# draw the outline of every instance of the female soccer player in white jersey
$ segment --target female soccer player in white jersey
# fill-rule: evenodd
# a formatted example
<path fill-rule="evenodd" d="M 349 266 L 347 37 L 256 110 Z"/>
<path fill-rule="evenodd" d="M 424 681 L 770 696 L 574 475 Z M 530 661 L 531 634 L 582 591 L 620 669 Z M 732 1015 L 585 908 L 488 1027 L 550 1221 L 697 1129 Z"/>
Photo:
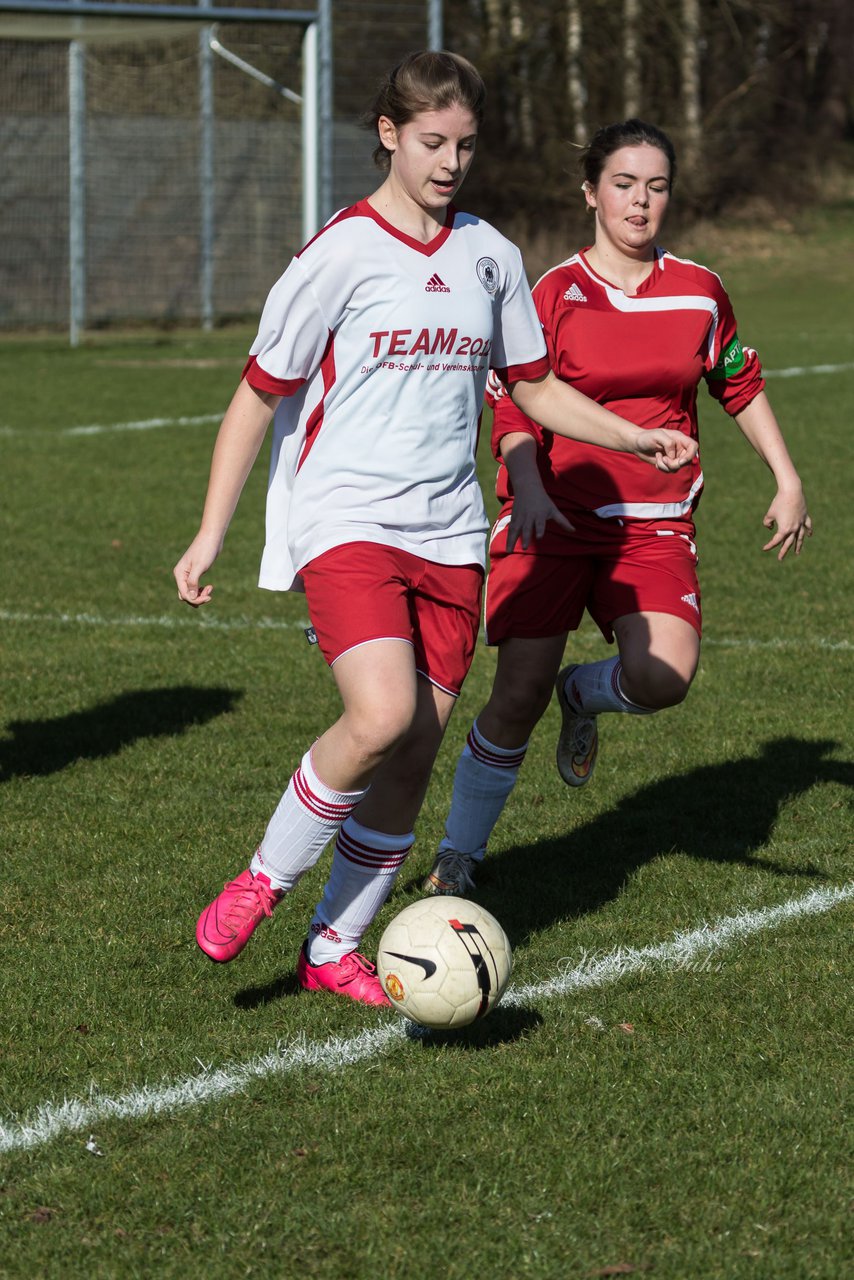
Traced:
<path fill-rule="evenodd" d="M 250 863 L 200 914 L 197 943 L 215 961 L 230 961 L 337 834 L 331 872 L 296 967 L 303 988 L 333 991 L 370 1004 L 387 1004 L 373 966 L 356 950 L 413 843 L 412 831 L 445 727 L 471 660 L 478 626 L 487 523 L 474 465 L 477 429 L 489 368 L 495 371 L 527 414 L 555 431 L 641 456 L 665 473 L 689 463 L 695 447 L 681 432 L 638 430 L 554 378 L 518 250 L 487 224 L 455 210 L 451 203 L 472 161 L 484 97 L 483 83 L 471 64 L 450 54 L 420 53 L 403 60 L 380 89 L 371 117 L 380 141 L 375 155 L 388 176 L 374 194 L 335 216 L 292 262 L 269 295 L 241 382 L 218 432 L 200 531 L 174 570 L 180 598 L 195 607 L 208 603 L 212 587 L 199 585 L 221 549 L 226 530 L 271 418 L 275 419 L 260 586 L 275 590 L 303 587 L 313 627 L 342 697 L 343 713 L 303 756 Z"/>
<path fill-rule="evenodd" d="M 599 712 L 645 714 L 679 703 L 688 693 L 699 659 L 701 620 L 693 515 L 704 482 L 698 456 L 680 473 L 657 474 L 630 458 L 544 433 L 495 382 L 493 446 L 500 465 L 497 490 L 503 506 L 491 537 L 485 616 L 487 642 L 498 646 L 497 668 L 490 699 L 475 720 L 458 763 L 446 834 L 424 889 L 434 893 L 463 893 L 474 886 L 474 873 L 518 774 L 532 732 L 555 689 L 563 717 L 556 759 L 563 781 L 575 787 L 589 782 L 597 755 Z M 585 199 L 595 215 L 595 243 L 546 273 L 533 290 L 556 376 L 644 429 L 667 425 L 698 439 L 696 391 L 703 380 L 774 475 L 777 489 L 763 522 L 776 530 L 763 549 L 798 553 L 811 528 L 803 491 L 767 398 L 756 352 L 740 343 L 729 298 L 717 274 L 656 247 L 676 172 L 673 145 L 663 132 L 636 119 L 600 129 L 582 157 Z M 568 633 L 578 628 L 585 607 L 618 655 L 560 669 Z"/>

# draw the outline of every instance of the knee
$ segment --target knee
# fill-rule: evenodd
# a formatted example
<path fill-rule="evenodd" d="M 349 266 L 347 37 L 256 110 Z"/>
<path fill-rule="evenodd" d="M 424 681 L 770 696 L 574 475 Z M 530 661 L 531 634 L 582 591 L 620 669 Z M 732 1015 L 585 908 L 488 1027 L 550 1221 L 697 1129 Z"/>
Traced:
<path fill-rule="evenodd" d="M 631 701 L 642 707 L 656 711 L 678 705 L 685 699 L 692 684 L 694 672 L 682 672 L 664 663 L 655 663 L 642 670 L 633 672 L 623 669 L 620 682 L 623 693 Z"/>
<path fill-rule="evenodd" d="M 373 707 L 349 718 L 348 728 L 355 755 L 364 766 L 371 767 L 379 764 L 390 755 L 406 736 L 413 721 L 414 707 L 403 703 L 390 702 L 386 705 Z"/>
<path fill-rule="evenodd" d="M 494 689 L 491 701 L 492 708 L 504 724 L 518 725 L 528 733 L 541 718 L 549 704 L 554 690 L 554 683 L 551 670 L 544 674 L 539 673 L 505 679 Z"/>

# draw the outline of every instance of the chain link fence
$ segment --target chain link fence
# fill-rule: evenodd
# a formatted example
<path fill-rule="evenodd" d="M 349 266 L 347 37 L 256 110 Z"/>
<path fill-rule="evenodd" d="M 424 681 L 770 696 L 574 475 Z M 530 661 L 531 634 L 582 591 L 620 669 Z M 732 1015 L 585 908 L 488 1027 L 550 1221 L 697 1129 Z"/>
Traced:
<path fill-rule="evenodd" d="M 268 288 L 304 240 L 302 114 L 298 98 L 302 91 L 304 27 L 296 23 L 220 22 L 214 30 L 223 47 L 270 83 L 205 50 L 200 23 L 97 21 L 82 25 L 76 41 L 56 37 L 56 21 L 29 19 L 26 39 L 0 28 L 0 329 L 64 328 L 76 309 L 81 330 L 122 324 L 191 325 L 257 315 Z M 368 193 L 379 180 L 370 158 L 374 142 L 358 122 L 382 74 L 406 52 L 427 46 L 430 5 L 374 0 L 333 0 L 330 9 L 332 65 L 331 203 L 333 211 Z M 74 287 L 73 261 L 83 266 Z"/>

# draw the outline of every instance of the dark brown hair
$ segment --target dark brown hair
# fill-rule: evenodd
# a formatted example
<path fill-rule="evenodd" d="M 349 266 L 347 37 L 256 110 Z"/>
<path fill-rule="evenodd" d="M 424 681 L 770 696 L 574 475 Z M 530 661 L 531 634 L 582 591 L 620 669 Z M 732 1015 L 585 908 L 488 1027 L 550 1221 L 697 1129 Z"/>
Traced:
<path fill-rule="evenodd" d="M 421 112 L 443 110 L 455 104 L 470 111 L 480 126 L 482 122 L 486 93 L 484 82 L 473 64 L 459 55 L 446 52 L 423 51 L 409 54 L 388 74 L 380 85 L 370 108 L 363 118 L 363 124 L 375 131 L 380 117 L 385 115 L 398 129 Z M 373 152 L 374 163 L 381 169 L 389 170 L 391 153 L 380 143 Z"/>
<path fill-rule="evenodd" d="M 612 153 L 625 146 L 649 145 L 663 152 L 669 163 L 669 182 L 671 189 L 674 183 L 677 169 L 675 149 L 669 137 L 660 129 L 637 118 L 599 128 L 583 152 L 579 162 L 586 180 L 593 188 L 597 185 L 608 158 Z"/>

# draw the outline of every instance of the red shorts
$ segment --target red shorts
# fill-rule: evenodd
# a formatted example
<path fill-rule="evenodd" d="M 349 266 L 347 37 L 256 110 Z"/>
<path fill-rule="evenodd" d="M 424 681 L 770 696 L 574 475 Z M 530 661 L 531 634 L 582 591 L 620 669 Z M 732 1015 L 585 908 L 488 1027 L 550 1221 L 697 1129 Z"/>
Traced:
<path fill-rule="evenodd" d="M 375 639 L 400 638 L 413 645 L 417 671 L 438 687 L 455 696 L 459 693 L 472 661 L 479 627 L 483 572 L 479 565 L 450 566 L 428 561 L 398 548 L 370 542 L 354 542 L 335 547 L 314 559 L 301 569 L 311 621 L 324 656 L 330 665 L 350 649 Z"/>
<path fill-rule="evenodd" d="M 578 629 L 585 607 L 609 643 L 613 641 L 613 623 L 616 618 L 640 612 L 660 612 L 684 618 L 701 634 L 701 599 L 696 570 L 697 557 L 690 523 L 681 532 L 664 530 L 650 523 L 605 521 L 589 513 L 567 512 L 575 531 L 572 535 L 549 526 L 544 536 L 523 551 L 518 541 L 509 556 L 505 550 L 510 508 L 505 507 L 494 527 L 490 545 L 490 566 L 485 595 L 485 625 L 487 644 L 496 644 L 508 638 L 542 638 Z"/>

